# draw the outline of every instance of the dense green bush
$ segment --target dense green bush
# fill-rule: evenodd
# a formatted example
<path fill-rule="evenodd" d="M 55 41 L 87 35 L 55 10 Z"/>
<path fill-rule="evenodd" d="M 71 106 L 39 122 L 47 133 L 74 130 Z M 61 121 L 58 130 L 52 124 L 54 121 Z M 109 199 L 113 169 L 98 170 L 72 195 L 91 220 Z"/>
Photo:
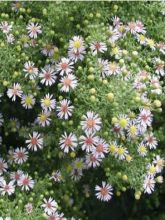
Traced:
<path fill-rule="evenodd" d="M 163 2 L 13 2 L 0 2 L 0 56 L 1 60 L 0 71 L 0 130 L 1 134 L 0 159 L 0 215 L 4 220 L 9 218 L 17 220 L 29 219 L 88 219 L 92 220 L 123 219 L 165 219 L 163 204 L 164 188 L 162 183 L 163 179 L 165 131 L 164 116 L 164 84 L 165 66 L 164 62 L 165 48 L 165 38 L 164 21 L 165 7 Z"/>

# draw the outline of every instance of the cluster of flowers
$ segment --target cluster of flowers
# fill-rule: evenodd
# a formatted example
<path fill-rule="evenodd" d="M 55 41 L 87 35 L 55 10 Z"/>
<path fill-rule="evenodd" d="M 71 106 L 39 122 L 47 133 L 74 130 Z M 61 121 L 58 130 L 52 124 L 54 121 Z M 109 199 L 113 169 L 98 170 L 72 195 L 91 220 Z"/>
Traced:
<path fill-rule="evenodd" d="M 95 112 L 90 109 L 85 109 L 85 112 L 78 123 L 81 133 L 79 134 L 75 129 L 72 132 L 64 131 L 58 140 L 59 150 L 62 150 L 65 156 L 71 152 L 74 156 L 74 151 L 79 151 L 84 152 L 83 157 L 74 159 L 71 164 L 71 170 L 70 175 L 73 180 L 78 181 L 83 174 L 83 170 L 99 167 L 107 157 L 112 156 L 121 162 L 126 160 L 130 165 L 135 156 L 146 157 L 149 150 L 156 149 L 158 143 L 154 134 L 151 130 L 153 118 L 152 109 L 149 96 L 151 94 L 162 95 L 162 89 L 160 81 L 161 77 L 165 75 L 165 68 L 164 61 L 159 57 L 153 58 L 153 67 L 155 74 L 140 69 L 135 75 L 128 71 L 124 63 L 121 67 L 123 55 L 127 55 L 128 52 L 116 46 L 117 41 L 125 37 L 129 34 L 133 35 L 139 44 L 143 46 L 147 46 L 153 50 L 157 50 L 165 55 L 165 45 L 163 42 L 155 43 L 154 40 L 146 37 L 146 29 L 141 21 L 130 22 L 125 26 L 117 16 L 112 19 L 114 25 L 109 27 L 109 32 L 110 36 L 107 42 L 112 45 L 116 45 L 112 48 L 112 55 L 116 60 L 112 62 L 107 59 L 98 58 L 100 54 L 107 55 L 108 47 L 106 42 L 98 41 L 94 40 L 87 45 L 81 36 L 75 36 L 69 41 L 68 52 L 68 56 L 61 58 L 59 62 L 54 62 L 52 58 L 56 49 L 55 45 L 47 45 L 41 50 L 41 54 L 50 58 L 51 63 L 42 68 L 38 68 L 32 60 L 25 62 L 22 71 L 26 80 L 38 82 L 37 89 L 46 88 L 46 94 L 39 100 L 32 94 L 24 92 L 24 86 L 18 81 L 9 86 L 6 93 L 2 94 L 1 98 L 7 94 L 8 98 L 15 102 L 19 100 L 22 106 L 28 110 L 40 105 L 40 112 L 34 121 L 33 125 L 40 127 L 46 127 L 51 126 L 52 117 L 56 115 L 59 120 L 69 120 L 77 110 L 71 97 L 71 93 L 75 91 L 81 81 L 74 73 L 77 61 L 83 61 L 88 50 L 90 51 L 91 56 L 97 57 L 97 63 L 100 68 L 100 79 L 108 79 L 112 77 L 116 77 L 132 83 L 132 87 L 138 94 L 138 98 L 142 103 L 140 108 L 130 114 L 122 113 L 112 118 L 112 124 L 109 125 L 110 131 L 115 138 L 112 140 L 106 139 L 101 136 L 101 130 L 103 127 L 105 118 L 101 118 L 99 112 Z M 44 135 L 38 131 L 32 131 L 29 136 L 25 141 L 26 147 L 20 147 L 8 150 L 7 163 L 4 158 L 0 158 L 0 192 L 2 196 L 6 194 L 10 196 L 14 193 L 16 187 L 26 191 L 33 189 L 35 182 L 28 173 L 19 169 L 11 173 L 9 164 L 22 165 L 28 161 L 30 151 L 35 151 L 42 150 L 44 146 Z M 163 183 L 163 176 L 155 176 L 162 171 L 165 161 L 160 155 L 156 155 L 151 162 L 147 164 L 142 186 L 142 190 L 146 193 L 150 194 L 154 189 L 156 182 Z M 63 214 L 59 214 L 57 210 L 58 205 L 53 198 L 45 199 L 41 206 L 50 219 L 64 219 Z M 35 47 L 38 38 L 43 32 L 41 25 L 32 22 L 26 26 L 27 34 L 25 37 L 31 39 L 31 44 L 24 45 L 25 49 L 31 46 Z M 112 198 L 113 192 L 113 187 L 108 183 L 102 180 L 102 186 L 96 185 L 95 189 L 97 198 L 103 201 L 108 201 Z M 0 29 L 6 36 L 7 43 L 13 44 L 16 38 L 10 33 L 13 26 L 6 21 L 0 23 Z M 63 178 L 62 174 L 60 170 L 55 170 L 49 179 L 57 182 L 61 182 Z M 49 93 L 49 88 L 58 83 L 58 90 L 54 93 Z M 61 94 L 68 97 L 61 100 L 57 101 L 55 97 L 56 93 Z M 33 205 L 29 203 L 24 207 L 29 214 L 33 209 Z M 128 149 L 119 143 L 121 139 L 127 139 Z M 153 104 L 157 107 L 161 107 L 160 100 L 155 100 Z M 132 153 L 128 146 L 131 142 L 136 150 Z M 0 126 L 3 126 L 4 121 L 2 113 L 0 116 Z M 138 53 L 134 51 L 133 56 L 137 57 Z M 114 99 L 112 92 L 109 98 Z M 149 92 L 146 92 L 146 88 L 149 88 Z"/>

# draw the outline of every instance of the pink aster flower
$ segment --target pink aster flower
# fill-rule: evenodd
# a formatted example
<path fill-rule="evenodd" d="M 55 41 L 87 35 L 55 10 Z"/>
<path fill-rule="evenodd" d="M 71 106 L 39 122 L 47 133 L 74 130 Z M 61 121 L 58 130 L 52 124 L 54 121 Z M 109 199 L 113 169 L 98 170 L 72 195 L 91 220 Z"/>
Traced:
<path fill-rule="evenodd" d="M 98 114 L 93 113 L 95 112 L 89 111 L 85 114 L 87 115 L 83 115 L 83 120 L 81 122 L 82 129 L 86 132 L 91 134 L 92 133 L 100 130 L 101 128 L 101 119 Z"/>
<path fill-rule="evenodd" d="M 96 55 L 98 52 L 103 53 L 106 51 L 107 51 L 107 47 L 105 43 L 103 42 L 99 42 L 95 41 L 97 42 L 92 42 L 90 46 L 90 48 L 92 52 L 93 55 Z"/>
<path fill-rule="evenodd" d="M 21 89 L 21 87 L 19 83 L 14 83 L 12 88 L 10 88 L 7 90 L 7 94 L 9 98 L 12 98 L 12 101 L 15 101 L 17 96 L 20 97 L 21 97 L 21 96 L 23 92 Z"/>
<path fill-rule="evenodd" d="M 32 203 L 27 203 L 25 206 L 25 211 L 29 214 L 31 214 L 33 210 L 33 206 Z"/>
<path fill-rule="evenodd" d="M 0 29 L 1 29 L 3 33 L 8 34 L 12 29 L 12 25 L 11 25 L 6 21 L 4 21 L 0 23 Z"/>
<path fill-rule="evenodd" d="M 3 158 L 0 158 L 0 175 L 7 171 L 8 167 L 8 166 L 6 162 Z"/>
<path fill-rule="evenodd" d="M 85 162 L 87 167 L 88 168 L 94 167 L 93 168 L 100 166 L 100 161 L 101 163 L 102 159 L 100 156 L 97 156 L 92 153 L 90 154 L 88 154 L 87 153 Z"/>
<path fill-rule="evenodd" d="M 144 193 L 146 193 L 151 194 L 154 190 L 155 185 L 155 181 L 153 177 L 150 176 L 146 176 L 144 180 L 143 185 Z"/>
<path fill-rule="evenodd" d="M 11 181 L 8 183 L 7 184 L 5 180 L 4 180 L 0 182 L 0 191 L 1 195 L 5 196 L 4 195 L 6 194 L 10 196 L 11 195 L 15 192 L 15 188 L 14 183 L 15 182 Z"/>
<path fill-rule="evenodd" d="M 15 171 L 17 172 L 11 172 L 10 177 L 11 180 L 15 182 L 15 181 L 18 182 L 19 181 L 21 176 L 23 175 L 23 171 L 19 170 Z"/>
<path fill-rule="evenodd" d="M 145 137 L 145 141 L 147 146 L 151 149 L 156 149 L 156 148 L 158 144 L 157 140 L 156 139 L 153 134 L 154 133 L 149 133 L 151 134 L 147 134 Z"/>
<path fill-rule="evenodd" d="M 137 120 L 138 120 L 138 121 L 141 125 L 145 127 L 148 126 L 150 127 L 152 122 L 152 115 L 150 110 L 148 109 L 142 109 L 141 108 L 140 113 Z"/>
<path fill-rule="evenodd" d="M 85 150 L 87 152 L 92 152 L 92 150 L 94 150 L 96 145 L 98 142 L 99 138 L 97 136 L 96 137 L 94 133 L 92 134 L 90 134 L 86 132 L 85 135 L 84 137 L 84 135 L 80 136 L 80 143 L 82 150 Z"/>
<path fill-rule="evenodd" d="M 24 69 L 22 70 L 26 73 L 25 77 L 28 77 L 32 80 L 36 78 L 38 74 L 38 68 L 36 67 L 35 66 L 34 62 L 28 61 L 24 64 Z"/>
<path fill-rule="evenodd" d="M 68 91 L 73 90 L 75 89 L 77 85 L 77 81 L 76 77 L 72 74 L 68 74 L 68 75 L 61 78 L 60 83 L 61 87 L 60 91 L 65 92 L 70 92 Z"/>
<path fill-rule="evenodd" d="M 22 164 L 27 161 L 28 157 L 28 153 L 25 148 L 19 147 L 21 148 L 16 148 L 14 152 L 14 162 L 17 164 Z"/>
<path fill-rule="evenodd" d="M 35 151 L 39 150 L 37 149 L 42 149 L 43 147 L 43 138 L 41 138 L 41 134 L 38 134 L 40 133 L 34 131 L 32 135 L 30 133 L 29 135 L 30 139 L 26 140 L 26 144 L 29 144 L 27 145 L 28 149 Z"/>
<path fill-rule="evenodd" d="M 106 153 L 108 153 L 108 146 L 109 146 L 104 139 L 100 138 L 99 139 L 97 142 L 95 147 L 93 148 L 92 153 L 97 157 L 99 157 L 104 158 Z"/>
<path fill-rule="evenodd" d="M 34 187 L 34 180 L 32 180 L 32 178 L 27 174 L 23 174 L 18 181 L 18 186 L 22 187 L 21 188 L 21 190 L 25 190 L 28 191 Z"/>
<path fill-rule="evenodd" d="M 58 107 L 57 105 L 57 110 L 58 114 L 57 114 L 59 118 L 67 120 L 68 118 L 72 116 L 72 112 L 74 108 L 71 104 L 70 106 L 71 102 L 72 101 L 65 99 L 61 101 L 60 100 Z"/>
<path fill-rule="evenodd" d="M 57 209 L 58 206 L 55 200 L 52 200 L 54 199 L 50 197 L 48 200 L 44 198 L 44 203 L 40 206 L 43 208 L 45 213 L 49 215 L 53 214 Z"/>
<path fill-rule="evenodd" d="M 50 86 L 54 84 L 56 80 L 56 76 L 53 68 L 49 66 L 46 66 L 46 67 L 42 69 L 40 74 L 39 75 L 40 79 L 41 77 L 41 83 L 47 85 L 45 86 Z"/>
<path fill-rule="evenodd" d="M 41 34 L 42 32 L 41 27 L 37 22 L 36 24 L 32 22 L 29 24 L 28 24 L 26 29 L 28 30 L 29 37 L 32 38 L 36 39 L 38 34 Z"/>
<path fill-rule="evenodd" d="M 111 185 L 106 183 L 107 182 L 102 181 L 102 186 L 101 186 L 96 185 L 95 189 L 96 193 L 97 200 L 98 199 L 102 201 L 106 201 L 106 202 L 110 200 L 112 198 L 113 192 L 112 194 L 113 189 Z"/>
<path fill-rule="evenodd" d="M 66 132 L 63 132 L 65 133 L 61 136 L 59 144 L 60 144 L 60 148 L 65 152 L 63 153 L 69 153 L 70 150 L 73 150 L 74 151 L 77 146 L 77 140 L 76 136 L 72 133 L 71 132 L 68 136 Z"/>
<path fill-rule="evenodd" d="M 71 62 L 68 58 L 63 58 L 65 57 L 61 58 L 61 61 L 57 64 L 56 68 L 57 70 L 60 74 L 61 75 L 63 76 L 64 74 L 68 74 L 72 72 L 73 70 L 73 64 L 75 63 Z"/>

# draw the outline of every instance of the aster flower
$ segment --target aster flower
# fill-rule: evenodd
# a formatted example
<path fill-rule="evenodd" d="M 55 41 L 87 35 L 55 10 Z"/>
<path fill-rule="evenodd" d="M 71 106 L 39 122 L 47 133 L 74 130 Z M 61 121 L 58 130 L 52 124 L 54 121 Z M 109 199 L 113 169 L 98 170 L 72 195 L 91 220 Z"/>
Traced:
<path fill-rule="evenodd" d="M 14 34 L 8 34 L 10 35 L 6 35 L 6 39 L 8 44 L 13 44 L 15 40 L 15 39 L 13 35 Z"/>
<path fill-rule="evenodd" d="M 161 53 L 165 54 L 165 43 L 163 42 L 159 42 L 157 45 L 157 47 Z"/>
<path fill-rule="evenodd" d="M 0 182 L 0 192 L 3 197 L 5 194 L 6 194 L 10 196 L 11 195 L 15 192 L 15 188 L 14 183 L 15 182 L 11 181 L 8 183 L 7 184 L 5 180 L 4 180 Z"/>
<path fill-rule="evenodd" d="M 43 48 L 42 47 L 41 53 L 46 56 L 51 57 L 54 55 L 56 47 L 54 45 L 48 44 Z"/>
<path fill-rule="evenodd" d="M 50 116 L 50 112 L 47 112 L 43 111 L 39 114 L 38 115 L 37 120 L 38 124 L 42 126 L 42 127 L 49 126 L 51 121 Z"/>
<path fill-rule="evenodd" d="M 83 151 L 89 152 L 93 152 L 91 151 L 94 150 L 97 143 L 99 139 L 94 133 L 92 134 L 87 133 L 89 132 L 85 132 L 85 137 L 84 135 L 80 136 L 79 140 L 81 141 L 79 142 Z"/>
<path fill-rule="evenodd" d="M 29 37 L 32 38 L 36 39 L 38 34 L 41 34 L 42 33 L 41 28 L 41 27 L 37 22 L 36 24 L 32 22 L 31 23 L 27 25 L 26 29 L 28 30 Z"/>
<path fill-rule="evenodd" d="M 31 214 L 33 210 L 33 206 L 32 203 L 28 203 L 25 205 L 25 209 L 26 213 Z"/>
<path fill-rule="evenodd" d="M 113 23 L 113 26 L 118 26 L 122 25 L 122 23 L 119 17 L 115 16 L 113 17 L 111 18 L 113 19 L 111 19 Z"/>
<path fill-rule="evenodd" d="M 147 146 L 151 149 L 156 149 L 156 148 L 158 144 L 158 143 L 156 139 L 153 134 L 154 133 L 151 133 L 146 135 L 144 140 L 145 140 Z"/>
<path fill-rule="evenodd" d="M 60 59 L 62 60 L 57 64 L 56 69 L 58 73 L 59 71 L 60 75 L 64 76 L 62 75 L 67 74 L 68 74 L 72 72 L 73 70 L 73 64 L 75 63 L 72 62 L 67 58 L 64 57 Z"/>
<path fill-rule="evenodd" d="M 153 164 L 157 165 L 156 166 L 156 172 L 158 173 L 162 172 L 163 169 L 165 165 L 165 159 L 160 157 L 159 155 L 156 155 L 156 157 L 153 161 Z"/>
<path fill-rule="evenodd" d="M 122 147 L 118 147 L 116 150 L 115 157 L 119 159 L 120 160 L 124 160 L 128 154 L 128 152 L 127 148 Z"/>
<path fill-rule="evenodd" d="M 136 34 L 137 32 L 137 26 L 136 22 L 130 21 L 132 22 L 128 22 L 127 31 L 131 32 L 132 34 Z"/>
<path fill-rule="evenodd" d="M 147 172 L 148 176 L 150 176 L 154 177 L 156 175 L 157 171 L 155 164 L 151 163 L 147 165 Z"/>
<path fill-rule="evenodd" d="M 41 99 L 41 107 L 42 107 L 44 111 L 53 111 L 51 110 L 55 109 L 56 104 L 56 100 L 51 98 L 53 98 L 53 97 L 52 93 L 51 96 L 48 92 L 48 95 L 47 93 L 43 99 Z"/>
<path fill-rule="evenodd" d="M 64 218 L 64 214 L 62 213 L 59 214 L 57 211 L 52 214 L 50 215 L 49 216 L 48 220 L 66 220 L 68 219 Z M 75 220 L 73 219 L 71 218 L 71 220 Z"/>
<path fill-rule="evenodd" d="M 86 132 L 90 134 L 94 132 L 99 131 L 101 128 L 101 119 L 98 114 L 93 113 L 95 112 L 89 111 L 85 114 L 87 115 L 83 115 L 83 120 L 81 122 L 82 129 Z"/>
<path fill-rule="evenodd" d="M 104 139 L 100 138 L 99 138 L 97 142 L 95 147 L 92 149 L 92 153 L 97 157 L 99 157 L 104 158 L 106 153 L 108 153 L 108 145 Z"/>
<path fill-rule="evenodd" d="M 5 172 L 7 171 L 8 167 L 7 163 L 6 162 L 3 158 L 0 158 L 0 175 L 1 175 Z"/>
<path fill-rule="evenodd" d="M 119 75 L 121 72 L 121 70 L 119 66 L 116 62 L 110 62 L 108 65 L 108 75 Z"/>
<path fill-rule="evenodd" d="M 154 51 L 156 49 L 156 45 L 154 40 L 152 39 L 146 38 L 146 45 L 147 45 Z"/>
<path fill-rule="evenodd" d="M 90 48 L 92 52 L 92 55 L 96 55 L 98 52 L 103 53 L 106 51 L 107 51 L 107 47 L 105 43 L 104 42 L 100 42 L 96 41 L 97 42 L 93 42 L 90 44 Z"/>
<path fill-rule="evenodd" d="M 54 182 L 61 182 L 62 178 L 61 172 L 58 170 L 56 171 L 54 171 L 49 179 L 52 180 L 54 180 Z"/>
<path fill-rule="evenodd" d="M 121 126 L 117 123 L 113 125 L 112 130 L 117 136 L 118 137 L 122 136 L 123 134 L 124 136 L 123 128 L 121 128 Z"/>
<path fill-rule="evenodd" d="M 28 174 L 24 174 L 22 175 L 21 175 L 20 179 L 18 181 L 18 186 L 22 187 L 21 188 L 21 190 L 25 190 L 28 191 L 34 187 L 34 180 L 32 180 L 32 179 Z"/>
<path fill-rule="evenodd" d="M 86 50 L 80 50 L 82 51 L 76 50 L 78 51 L 72 50 L 70 49 L 68 52 L 68 58 L 73 61 L 76 62 L 79 60 L 82 61 L 84 59 L 85 51 Z"/>
<path fill-rule="evenodd" d="M 22 170 L 18 170 L 14 172 L 11 172 L 10 175 L 10 179 L 15 182 L 18 182 L 23 174 L 23 171 Z"/>
<path fill-rule="evenodd" d="M 14 162 L 17 164 L 22 164 L 27 161 L 28 157 L 28 153 L 25 148 L 19 147 L 21 148 L 16 148 L 14 152 Z"/>
<path fill-rule="evenodd" d="M 12 98 L 12 101 L 15 101 L 17 96 L 20 97 L 21 97 L 21 96 L 23 92 L 21 89 L 21 87 L 19 83 L 14 83 L 12 88 L 10 88 L 7 90 L 7 94 L 9 98 Z"/>
<path fill-rule="evenodd" d="M 38 74 L 38 68 L 36 68 L 34 63 L 30 61 L 27 61 L 24 65 L 24 69 L 22 70 L 26 73 L 25 77 L 28 77 L 32 80 L 34 80 Z"/>
<path fill-rule="evenodd" d="M 107 182 L 102 181 L 102 186 L 101 186 L 96 185 L 95 189 L 96 193 L 97 200 L 98 199 L 102 201 L 108 201 L 112 198 L 113 192 L 112 194 L 113 189 L 111 185 L 106 183 Z"/>
<path fill-rule="evenodd" d="M 82 37 L 78 36 L 74 36 L 69 42 L 69 49 L 75 51 L 75 52 L 80 51 L 81 51 L 85 50 L 84 41 Z"/>
<path fill-rule="evenodd" d="M 8 21 L 4 21 L 0 23 L 0 28 L 3 33 L 8 34 L 12 29 L 12 25 L 7 22 Z"/>
<path fill-rule="evenodd" d="M 144 143 L 140 143 L 137 150 L 140 156 L 145 157 L 146 156 L 148 151 L 147 152 L 147 148 L 145 144 Z"/>
<path fill-rule="evenodd" d="M 143 186 L 144 192 L 145 193 L 151 194 L 152 192 L 153 190 L 154 192 L 155 182 L 154 178 L 150 176 L 146 176 L 144 180 Z"/>
<path fill-rule="evenodd" d="M 53 214 L 57 209 L 58 206 L 55 200 L 52 200 L 54 199 L 50 197 L 48 200 L 44 198 L 44 203 L 40 206 L 45 210 L 43 211 L 49 215 Z"/>
<path fill-rule="evenodd" d="M 35 103 L 35 99 L 33 95 L 22 95 L 21 99 L 21 103 L 24 108 L 27 109 L 32 109 Z"/>
<path fill-rule="evenodd" d="M 26 140 L 27 148 L 31 150 L 36 151 L 39 149 L 42 149 L 43 147 L 43 138 L 41 138 L 41 134 L 38 134 L 40 133 L 34 131 L 32 135 L 30 133 L 29 135 L 30 139 Z"/>
<path fill-rule="evenodd" d="M 107 78 L 105 77 L 109 76 L 108 65 L 108 60 L 104 60 L 99 58 L 98 60 L 98 64 L 100 72 L 101 72 L 101 77 L 103 78 Z"/>
<path fill-rule="evenodd" d="M 87 167 L 88 168 L 94 167 L 93 168 L 100 166 L 100 164 L 102 160 L 103 159 L 99 156 L 97 156 L 92 153 L 88 154 L 87 153 L 85 160 L 86 158 L 85 163 Z"/>
<path fill-rule="evenodd" d="M 60 91 L 65 92 L 70 92 L 68 91 L 73 90 L 75 89 L 77 85 L 77 81 L 76 77 L 72 74 L 68 74 L 68 75 L 61 78 L 60 83 L 61 86 Z"/>
<path fill-rule="evenodd" d="M 117 26 L 117 28 L 115 27 L 114 29 L 111 25 L 109 28 L 109 33 L 110 31 L 111 35 L 109 39 L 109 40 L 110 43 L 114 43 L 116 41 L 120 38 L 122 37 L 122 35 L 118 30 L 118 28 L 121 26 Z"/>
<path fill-rule="evenodd" d="M 150 110 L 148 109 L 141 109 L 139 114 L 138 119 L 137 119 L 140 124 L 145 127 L 148 126 L 150 127 L 152 122 L 152 115 Z"/>
<path fill-rule="evenodd" d="M 60 147 L 64 152 L 65 153 L 69 153 L 70 150 L 74 151 L 77 146 L 77 139 L 75 135 L 76 134 L 70 133 L 68 136 L 66 132 L 64 132 L 64 133 L 61 137 L 59 143 Z"/>
<path fill-rule="evenodd" d="M 41 83 L 47 85 L 45 86 L 50 86 L 54 84 L 56 80 L 57 77 L 56 76 L 53 68 L 49 66 L 44 66 L 46 67 L 42 69 L 40 74 L 39 75 L 40 79 L 41 77 Z"/>
<path fill-rule="evenodd" d="M 139 33 L 145 34 L 146 32 L 146 30 L 143 23 L 141 21 L 137 20 L 136 23 L 136 32 Z"/>
<path fill-rule="evenodd" d="M 142 45 L 146 45 L 147 41 L 146 43 L 146 37 L 142 34 L 137 34 L 136 37 L 138 42 Z"/>
<path fill-rule="evenodd" d="M 115 154 L 118 150 L 118 146 L 116 141 L 114 141 L 110 143 L 109 148 L 109 152 L 114 155 L 115 155 Z"/>
<path fill-rule="evenodd" d="M 123 129 L 127 129 L 129 125 L 130 121 L 129 117 L 128 116 L 124 114 L 120 114 L 118 117 L 118 125 Z"/>
<path fill-rule="evenodd" d="M 58 107 L 57 105 L 57 110 L 58 114 L 57 115 L 59 118 L 67 120 L 68 118 L 72 116 L 72 112 L 74 108 L 71 104 L 70 106 L 71 102 L 72 101 L 65 99 L 61 101 L 60 100 Z"/>
<path fill-rule="evenodd" d="M 155 72 L 159 75 L 164 76 L 165 74 L 165 66 L 163 61 L 159 58 L 155 58 L 154 60 L 154 64 Z"/>
<path fill-rule="evenodd" d="M 74 167 L 73 167 L 70 174 L 72 180 L 77 181 L 79 181 L 81 178 L 83 174 L 82 171 L 82 169 L 78 169 Z"/>
<path fill-rule="evenodd" d="M 137 137 L 138 133 L 138 128 L 136 124 L 136 121 L 131 121 L 128 126 L 127 128 L 128 136 L 128 137 L 133 139 Z"/>

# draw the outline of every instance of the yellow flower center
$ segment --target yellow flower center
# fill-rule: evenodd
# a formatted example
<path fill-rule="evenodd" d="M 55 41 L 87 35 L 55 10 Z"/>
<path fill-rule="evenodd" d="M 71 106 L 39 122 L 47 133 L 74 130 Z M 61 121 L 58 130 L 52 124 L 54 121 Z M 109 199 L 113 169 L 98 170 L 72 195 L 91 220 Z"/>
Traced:
<path fill-rule="evenodd" d="M 156 172 L 156 168 L 153 166 L 151 166 L 149 170 L 150 173 L 153 174 Z"/>
<path fill-rule="evenodd" d="M 75 162 L 77 163 L 75 164 L 78 169 L 81 169 L 83 167 L 83 163 L 81 161 L 77 161 L 79 162 Z"/>
<path fill-rule="evenodd" d="M 137 128 L 135 126 L 131 126 L 130 128 L 130 132 L 131 136 L 135 136 L 137 132 Z"/>
<path fill-rule="evenodd" d="M 113 144 L 112 143 L 109 147 L 109 151 L 112 153 L 115 153 L 117 149 L 115 145 Z"/>
<path fill-rule="evenodd" d="M 145 41 L 145 36 L 144 35 L 140 35 L 139 37 L 140 41 Z"/>
<path fill-rule="evenodd" d="M 161 159 L 157 161 L 158 166 L 164 166 L 164 161 Z"/>
<path fill-rule="evenodd" d="M 43 102 L 46 107 L 50 107 L 51 103 L 50 99 L 49 98 L 45 98 Z"/>
<path fill-rule="evenodd" d="M 41 122 L 45 122 L 47 118 L 46 114 L 41 114 L 40 117 Z"/>
<path fill-rule="evenodd" d="M 31 105 L 32 103 L 32 98 L 29 96 L 28 95 L 25 99 L 26 106 L 27 105 Z"/>
<path fill-rule="evenodd" d="M 128 123 L 127 119 L 123 118 L 121 118 L 119 122 L 119 124 L 121 128 L 125 128 L 126 127 Z"/>
<path fill-rule="evenodd" d="M 81 46 L 81 42 L 77 40 L 77 41 L 74 42 L 73 45 L 76 49 L 79 49 Z"/>
<path fill-rule="evenodd" d="M 117 151 L 118 155 L 123 155 L 125 151 L 125 149 L 121 147 L 117 149 L 119 150 Z"/>
<path fill-rule="evenodd" d="M 116 47 L 112 49 L 112 53 L 116 55 L 119 53 L 119 49 Z"/>
<path fill-rule="evenodd" d="M 139 150 L 141 154 L 146 153 L 147 153 L 147 151 L 146 147 L 142 145 L 142 146 L 139 147 Z"/>
<path fill-rule="evenodd" d="M 149 46 L 154 46 L 154 40 L 150 39 L 148 39 L 147 42 Z"/>

